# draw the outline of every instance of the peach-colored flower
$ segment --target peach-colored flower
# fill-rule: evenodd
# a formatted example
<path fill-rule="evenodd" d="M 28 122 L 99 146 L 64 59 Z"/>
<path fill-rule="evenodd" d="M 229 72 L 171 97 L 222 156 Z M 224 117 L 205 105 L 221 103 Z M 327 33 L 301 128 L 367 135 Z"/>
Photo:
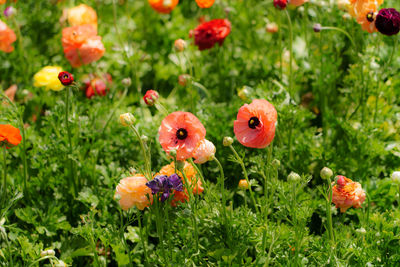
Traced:
<path fill-rule="evenodd" d="M 307 2 L 309 1 L 307 0 L 289 0 L 289 5 L 298 6 L 302 5 Z"/>
<path fill-rule="evenodd" d="M 201 180 L 199 178 L 195 169 L 192 165 L 185 161 L 183 170 L 190 186 L 193 190 L 193 193 L 200 195 L 204 191 Z M 182 191 L 178 191 L 174 190 L 174 196 L 171 202 L 171 206 L 177 206 L 178 204 L 186 202 L 189 198 L 189 194 L 186 188 Z M 170 164 L 165 166 L 160 170 L 159 175 L 165 175 L 170 176 L 175 173 L 175 166 L 173 162 Z M 185 184 L 185 180 L 181 172 L 177 170 L 177 173 L 182 179 L 183 184 Z"/>
<path fill-rule="evenodd" d="M 184 160 L 190 158 L 196 146 L 199 141 L 205 138 L 206 132 L 205 128 L 195 115 L 189 112 L 182 112 L 178 111 L 170 114 L 164 118 L 159 129 L 159 141 L 165 152 L 169 154 L 171 150 L 176 150 L 176 156 L 177 160 Z"/>
<path fill-rule="evenodd" d="M 16 36 L 13 30 L 10 29 L 4 22 L 0 20 L 0 50 L 4 52 L 9 53 L 13 51 L 14 50 L 14 46 L 13 48 L 12 43 L 16 41 Z"/>
<path fill-rule="evenodd" d="M 104 54 L 105 50 L 104 46 L 101 41 L 101 37 L 97 35 L 97 31 L 95 27 L 89 24 L 77 26 L 64 28 L 62 32 L 62 43 L 65 55 L 73 67 L 78 67 L 84 64 L 88 64 L 95 61 L 99 60 Z"/>
<path fill-rule="evenodd" d="M 360 183 L 354 182 L 350 179 L 343 176 L 338 176 L 336 185 L 332 187 L 332 201 L 336 206 L 336 208 L 340 208 L 341 213 L 346 212 L 347 209 L 351 207 L 357 208 L 361 208 L 361 205 L 364 201 L 366 197 L 364 190 L 362 188 Z"/>
<path fill-rule="evenodd" d="M 165 14 L 169 14 L 176 6 L 179 2 L 179 0 L 148 0 L 148 1 L 152 8 L 158 12 L 159 13 Z"/>
<path fill-rule="evenodd" d="M 247 147 L 256 148 L 264 148 L 270 144 L 274 138 L 277 119 L 277 112 L 272 104 L 263 99 L 256 99 L 250 104 L 246 104 L 241 107 L 237 115 L 237 119 L 234 123 L 234 132 L 236 137 L 241 144 Z"/>
<path fill-rule="evenodd" d="M 0 124 L 0 146 L 1 146 L 5 145 L 7 149 L 16 146 L 21 142 L 22 138 L 20 134 L 20 130 L 17 128 L 11 125 L 7 124 Z"/>
<path fill-rule="evenodd" d="M 10 100 L 10 101 L 14 102 L 16 92 L 18 88 L 16 84 L 12 84 L 14 85 L 11 85 L 8 89 L 4 91 L 4 93 Z"/>
<path fill-rule="evenodd" d="M 238 188 L 241 189 L 248 189 L 249 187 L 249 185 L 246 179 L 242 179 L 239 181 Z"/>
<path fill-rule="evenodd" d="M 210 160 L 212 160 L 216 152 L 216 149 L 213 143 L 208 140 L 204 139 L 197 144 L 197 145 L 193 153 L 194 162 L 200 164 L 202 164 Z"/>
<path fill-rule="evenodd" d="M 151 205 L 152 199 L 151 189 L 146 186 L 147 180 L 144 175 L 136 174 L 135 176 L 123 178 L 119 183 L 116 189 L 115 197 L 119 196 L 119 204 L 123 210 L 127 210 L 135 206 L 140 210 L 142 210 L 147 207 Z"/>
<path fill-rule="evenodd" d="M 209 8 L 214 4 L 215 0 L 196 0 L 197 5 L 201 8 Z"/>
<path fill-rule="evenodd" d="M 77 26 L 86 24 L 90 24 L 96 27 L 97 30 L 97 16 L 96 12 L 93 8 L 89 6 L 84 4 L 79 5 L 72 8 L 68 9 L 68 16 L 67 14 L 69 24 L 72 26 Z"/>
<path fill-rule="evenodd" d="M 367 31 L 370 33 L 377 31 L 375 27 L 375 19 L 377 11 L 379 7 L 383 2 L 383 0 L 349 0 L 349 13 L 352 17 L 356 18 L 357 22 L 361 25 L 363 30 Z"/>

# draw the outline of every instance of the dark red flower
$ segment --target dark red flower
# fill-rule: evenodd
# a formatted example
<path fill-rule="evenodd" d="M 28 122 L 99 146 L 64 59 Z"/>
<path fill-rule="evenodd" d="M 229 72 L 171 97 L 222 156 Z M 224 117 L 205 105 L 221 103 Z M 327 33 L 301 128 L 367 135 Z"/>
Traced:
<path fill-rule="evenodd" d="M 63 85 L 66 86 L 71 85 L 73 83 L 74 79 L 72 74 L 68 72 L 64 71 L 59 73 L 58 78 Z"/>
<path fill-rule="evenodd" d="M 110 74 L 105 74 L 104 73 L 103 78 L 95 77 L 91 79 L 90 76 L 86 79 L 85 78 L 84 82 L 86 86 L 86 97 L 90 99 L 94 96 L 97 95 L 101 96 L 105 96 L 109 90 L 108 85 L 112 82 L 112 78 Z"/>
<path fill-rule="evenodd" d="M 273 3 L 276 8 L 281 9 L 285 9 L 287 5 L 287 0 L 274 0 Z"/>
<path fill-rule="evenodd" d="M 375 25 L 378 31 L 383 34 L 389 36 L 397 34 L 400 30 L 400 14 L 396 9 L 392 8 L 388 8 L 386 9 L 381 9 L 376 17 L 375 21 Z"/>
<path fill-rule="evenodd" d="M 193 30 L 193 34 L 195 41 L 195 45 L 199 46 L 199 50 L 203 50 L 212 48 L 217 42 L 220 45 L 222 45 L 225 39 L 231 31 L 231 24 L 229 20 L 225 19 L 216 19 L 200 24 L 197 28 Z"/>
<path fill-rule="evenodd" d="M 145 103 L 149 106 L 153 106 L 156 101 L 159 97 L 159 95 L 157 91 L 152 90 L 148 90 L 144 96 L 143 98 Z"/>

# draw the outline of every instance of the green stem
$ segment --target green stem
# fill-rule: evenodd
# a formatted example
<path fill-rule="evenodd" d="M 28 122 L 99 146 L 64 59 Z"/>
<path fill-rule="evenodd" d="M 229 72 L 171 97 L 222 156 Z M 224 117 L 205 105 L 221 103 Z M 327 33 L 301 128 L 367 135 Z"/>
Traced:
<path fill-rule="evenodd" d="M 334 236 L 332 224 L 331 204 L 332 202 L 332 188 L 331 181 L 332 180 L 328 179 L 328 198 L 326 202 L 327 218 L 328 227 L 329 237 L 333 245 L 335 241 Z"/>
<path fill-rule="evenodd" d="M 26 198 L 28 196 L 27 185 L 28 176 L 27 165 L 26 145 L 26 133 L 23 121 L 22 115 L 20 112 L 19 116 L 20 126 L 22 133 L 22 146 L 23 154 L 22 152 L 23 162 L 23 168 L 24 186 L 24 192 Z"/>
<path fill-rule="evenodd" d="M 70 87 L 65 88 L 66 93 L 65 106 L 66 104 L 65 113 L 65 122 L 67 131 L 68 145 L 69 145 L 67 159 L 69 163 L 70 167 L 70 170 L 71 174 L 69 179 L 73 186 L 73 193 L 75 198 L 77 195 L 77 189 L 75 177 L 74 166 L 72 159 L 68 157 L 72 155 L 72 145 L 71 132 L 69 124 L 69 101 Z"/>
<path fill-rule="evenodd" d="M 258 213 L 259 211 L 251 186 L 247 173 L 245 166 L 243 161 L 236 151 L 232 145 L 229 146 L 233 153 L 237 161 L 238 161 L 242 168 L 243 173 L 248 184 L 249 184 L 249 188 L 250 196 L 256 211 Z"/>
<path fill-rule="evenodd" d="M 220 171 L 220 177 L 221 193 L 222 209 L 222 213 L 224 217 L 225 220 L 227 220 L 226 209 L 226 200 L 225 193 L 224 180 L 225 180 L 223 168 L 219 160 L 215 157 L 214 158 L 214 159 L 218 166 Z"/>
<path fill-rule="evenodd" d="M 327 26 L 325 27 L 321 27 L 321 30 L 335 30 L 340 32 L 346 35 L 351 42 L 354 48 L 356 47 L 355 43 L 352 37 L 344 30 L 340 28 L 336 27 L 331 27 Z"/>
<path fill-rule="evenodd" d="M 285 9 L 285 13 L 286 13 L 288 19 L 289 37 L 289 51 L 290 55 L 289 64 L 289 94 L 291 99 L 293 99 L 293 91 L 292 93 L 293 87 L 293 72 L 292 68 L 293 62 L 293 31 L 291 19 L 287 9 Z"/>
<path fill-rule="evenodd" d="M 145 163 L 145 170 L 146 174 L 145 175 L 148 181 L 152 180 L 151 169 L 151 163 L 149 159 L 147 150 L 146 149 L 143 141 L 138 131 L 134 125 L 130 125 L 130 127 L 133 131 L 137 137 L 139 141 L 140 145 L 143 155 Z"/>
<path fill-rule="evenodd" d="M 7 199 L 7 168 L 6 159 L 7 161 L 6 152 L 6 147 L 7 146 L 3 145 L 3 165 L 4 169 L 3 176 L 3 184 L 2 189 L 3 187 L 3 192 L 2 196 L 4 197 L 4 201 L 8 200 Z"/>
<path fill-rule="evenodd" d="M 197 173 L 200 177 L 200 179 L 205 190 L 207 191 L 208 187 L 208 183 L 207 185 L 201 170 L 199 168 L 194 162 L 192 158 L 191 159 L 190 157 L 189 162 L 195 169 Z M 176 174 L 176 169 L 175 172 Z"/>
<path fill-rule="evenodd" d="M 140 237 L 142 244 L 145 256 L 146 263 L 145 265 L 149 264 L 150 261 L 149 260 L 146 246 L 144 238 L 143 229 L 141 219 L 141 211 L 139 211 L 138 210 L 137 215 L 139 230 Z"/>

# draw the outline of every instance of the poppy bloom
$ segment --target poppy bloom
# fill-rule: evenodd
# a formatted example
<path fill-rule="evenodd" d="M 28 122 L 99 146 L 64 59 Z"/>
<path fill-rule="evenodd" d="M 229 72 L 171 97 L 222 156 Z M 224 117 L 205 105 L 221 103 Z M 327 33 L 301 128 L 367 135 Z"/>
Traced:
<path fill-rule="evenodd" d="M 381 9 L 376 17 L 375 24 L 377 30 L 381 33 L 389 36 L 397 34 L 400 30 L 400 14 L 396 9 L 392 8 L 389 8 L 385 9 Z"/>
<path fill-rule="evenodd" d="M 152 8 L 159 13 L 164 14 L 169 14 L 176 6 L 179 2 L 179 0 L 148 0 L 149 3 Z"/>
<path fill-rule="evenodd" d="M 9 53 L 13 51 L 14 50 L 14 46 L 13 48 L 12 43 L 16 41 L 16 36 L 13 30 L 10 29 L 4 22 L 0 20 L 0 50 L 4 52 Z"/>
<path fill-rule="evenodd" d="M 234 123 L 234 132 L 236 137 L 241 144 L 247 147 L 256 148 L 264 148 L 270 144 L 274 138 L 277 119 L 277 112 L 272 104 L 263 99 L 256 99 L 250 104 L 246 104 L 241 107 L 237 115 L 237 119 Z"/>
<path fill-rule="evenodd" d="M 378 7 L 383 3 L 383 0 L 350 0 L 348 8 L 349 8 L 349 13 L 352 17 L 356 18 L 357 22 L 361 25 L 363 30 L 367 31 L 370 33 L 372 33 L 376 31 L 375 24 L 375 18 Z"/>
<path fill-rule="evenodd" d="M 108 85 L 112 83 L 112 78 L 110 74 L 106 73 L 107 74 L 104 74 L 102 78 L 96 76 L 90 75 L 85 77 L 88 77 L 84 80 L 85 88 L 84 86 L 86 97 L 89 99 L 96 95 L 101 96 L 105 96 L 109 90 Z"/>
<path fill-rule="evenodd" d="M 289 0 L 289 4 L 297 7 L 304 4 L 305 3 L 309 1 L 307 0 Z"/>
<path fill-rule="evenodd" d="M 192 165 L 185 161 L 183 170 L 189 184 L 188 188 L 193 188 L 193 193 L 199 195 L 205 190 L 202 186 L 201 180 L 198 178 L 197 173 L 195 169 Z M 176 206 L 180 203 L 184 203 L 189 199 L 189 195 L 186 186 L 183 191 L 179 191 L 173 190 L 174 195 L 170 205 Z M 170 176 L 175 174 L 175 166 L 173 162 L 170 164 L 165 166 L 160 170 L 159 175 L 163 175 Z M 182 178 L 183 176 L 181 172 L 177 171 L 177 175 Z M 186 180 L 182 179 L 182 183 L 184 184 Z"/>
<path fill-rule="evenodd" d="M 135 206 L 140 210 L 142 210 L 150 205 L 152 201 L 152 196 L 150 188 L 146 186 L 147 180 L 144 175 L 138 174 L 137 175 L 130 177 L 125 178 L 121 180 L 116 188 L 115 197 L 119 197 L 119 204 L 123 210 L 127 210 Z"/>
<path fill-rule="evenodd" d="M 159 97 L 159 95 L 157 91 L 153 90 L 148 90 L 144 96 L 143 99 L 147 106 L 153 106 Z"/>
<path fill-rule="evenodd" d="M 71 26 L 77 26 L 86 24 L 90 24 L 96 27 L 97 30 L 97 16 L 96 12 L 93 8 L 89 6 L 84 4 L 79 5 L 72 8 L 68 9 L 67 13 L 68 21 Z"/>
<path fill-rule="evenodd" d="M 194 162 L 200 164 L 202 164 L 213 159 L 216 152 L 216 149 L 213 143 L 208 140 L 204 139 L 197 144 L 197 145 L 193 153 Z"/>
<path fill-rule="evenodd" d="M 209 8 L 214 4 L 215 0 L 196 0 L 197 5 L 201 8 Z"/>
<path fill-rule="evenodd" d="M 84 64 L 88 64 L 95 61 L 99 60 L 103 55 L 105 51 L 104 45 L 102 44 L 100 36 L 97 36 L 97 31 L 94 25 L 88 24 L 83 25 L 64 28 L 62 32 L 62 43 L 65 56 L 73 67 L 78 67 Z"/>
<path fill-rule="evenodd" d="M 7 124 L 0 124 L 0 146 L 4 146 L 8 149 L 12 147 L 16 146 L 21 142 L 22 138 L 20 134 L 20 130 L 17 128 L 11 125 Z"/>
<path fill-rule="evenodd" d="M 212 48 L 217 42 L 221 46 L 228 35 L 231 31 L 231 24 L 229 20 L 225 19 L 215 19 L 210 21 L 200 24 L 197 28 L 193 30 L 191 35 L 193 35 L 195 40 L 195 45 L 199 46 L 199 50 L 203 50 Z"/>
<path fill-rule="evenodd" d="M 59 73 L 58 78 L 63 85 L 66 86 L 71 85 L 73 83 L 74 79 L 73 75 L 71 73 L 64 71 Z"/>
<path fill-rule="evenodd" d="M 59 91 L 63 89 L 64 87 L 58 78 L 59 73 L 62 72 L 62 68 L 58 66 L 46 66 L 36 73 L 33 78 L 35 87 L 43 87 L 47 90 Z"/>
<path fill-rule="evenodd" d="M 178 111 L 170 114 L 164 118 L 159 129 L 159 141 L 165 152 L 169 154 L 171 150 L 175 150 L 177 160 L 184 160 L 190 158 L 199 141 L 205 138 L 206 132 L 205 128 L 195 115 L 191 113 L 187 112 L 182 112 Z"/>
<path fill-rule="evenodd" d="M 361 205 L 364 201 L 366 197 L 365 193 L 361 186 L 361 184 L 357 182 L 353 182 L 352 180 L 347 178 L 343 176 L 337 176 L 337 180 L 336 185 L 332 187 L 332 201 L 336 206 L 336 208 L 340 208 L 341 213 L 346 212 L 347 209 L 351 207 L 357 208 L 361 208 Z"/>
<path fill-rule="evenodd" d="M 153 195 L 160 193 L 161 193 L 161 201 L 163 202 L 167 199 L 168 199 L 173 190 L 179 191 L 183 191 L 183 186 L 181 178 L 176 174 L 172 174 L 172 175 L 168 177 L 167 175 L 158 175 L 152 180 L 146 183 L 146 186 L 150 188 L 152 192 Z"/>
<path fill-rule="evenodd" d="M 275 8 L 281 9 L 285 9 L 287 5 L 287 0 L 273 0 L 273 5 L 274 3 Z"/>

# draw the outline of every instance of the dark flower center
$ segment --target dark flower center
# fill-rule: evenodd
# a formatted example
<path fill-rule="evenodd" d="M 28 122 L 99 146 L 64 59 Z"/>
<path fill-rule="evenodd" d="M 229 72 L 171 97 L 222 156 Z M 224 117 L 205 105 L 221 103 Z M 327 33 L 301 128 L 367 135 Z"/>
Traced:
<path fill-rule="evenodd" d="M 65 74 L 63 75 L 63 79 L 69 79 L 69 75 Z"/>
<path fill-rule="evenodd" d="M 374 20 L 374 13 L 373 12 L 369 12 L 366 16 L 366 18 L 369 22 L 373 22 Z"/>
<path fill-rule="evenodd" d="M 187 130 L 183 128 L 181 128 L 177 130 L 176 135 L 179 140 L 183 140 L 187 138 L 188 134 Z"/>
<path fill-rule="evenodd" d="M 248 125 L 251 129 L 255 129 L 260 123 L 259 119 L 256 117 L 251 117 L 249 121 L 248 120 Z"/>

